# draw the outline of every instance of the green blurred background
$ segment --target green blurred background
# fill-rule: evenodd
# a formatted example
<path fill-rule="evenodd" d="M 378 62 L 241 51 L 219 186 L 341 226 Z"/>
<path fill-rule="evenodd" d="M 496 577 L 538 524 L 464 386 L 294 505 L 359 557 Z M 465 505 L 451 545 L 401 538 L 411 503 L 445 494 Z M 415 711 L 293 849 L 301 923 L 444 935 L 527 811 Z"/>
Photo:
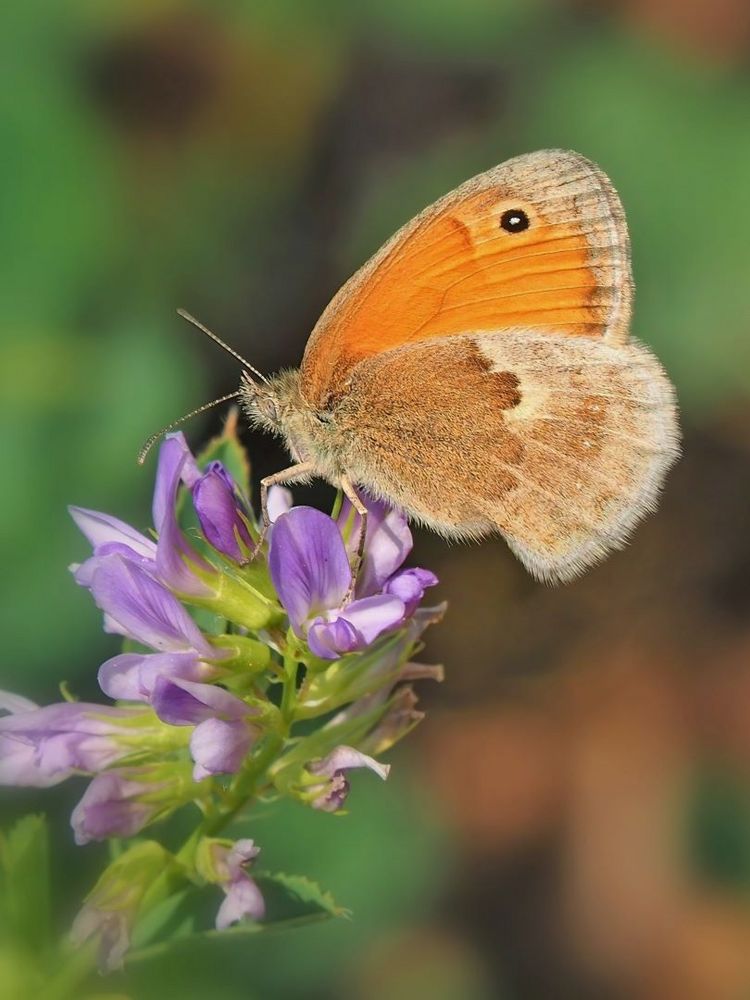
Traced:
<path fill-rule="evenodd" d="M 80 697 L 94 696 L 96 667 L 115 647 L 65 568 L 86 549 L 65 514 L 67 502 L 103 509 L 144 525 L 153 471 L 134 464 L 142 439 L 174 416 L 237 385 L 237 366 L 174 316 L 177 305 L 190 309 L 264 370 L 297 363 L 315 319 L 342 281 L 402 222 L 463 179 L 515 154 L 550 145 L 577 149 L 603 165 L 622 195 L 632 230 L 637 295 L 635 333 L 654 347 L 676 382 L 683 411 L 686 455 L 668 482 L 662 507 L 627 549 L 574 585 L 551 591 L 528 579 L 501 543 L 456 548 L 419 534 L 414 560 L 439 572 L 450 615 L 430 640 L 428 655 L 447 666 L 443 687 L 422 693 L 429 719 L 392 757 L 392 778 L 385 787 L 357 780 L 347 820 L 287 806 L 262 812 L 245 827 L 262 845 L 267 867 L 310 874 L 355 912 L 353 921 L 187 949 L 137 966 L 100 988 L 136 999 L 336 998 L 733 1000 L 750 995 L 750 78 L 750 6 L 746 0 L 323 0 L 52 2 L 7 0 L 0 13 L 0 371 L 3 455 L 0 686 L 51 702 L 62 677 Z M 0 801 L 4 823 L 30 809 L 46 810 L 53 822 L 55 887 L 61 926 L 69 920 L 103 858 L 98 847 L 73 848 L 67 817 L 84 785 L 74 781 L 44 794 L 5 789 Z M 281 467 L 285 457 L 272 441 L 247 435 L 257 477 Z M 221 425 L 219 412 L 186 428 L 195 446 Z M 328 502 L 326 489 L 311 489 L 311 502 Z"/>

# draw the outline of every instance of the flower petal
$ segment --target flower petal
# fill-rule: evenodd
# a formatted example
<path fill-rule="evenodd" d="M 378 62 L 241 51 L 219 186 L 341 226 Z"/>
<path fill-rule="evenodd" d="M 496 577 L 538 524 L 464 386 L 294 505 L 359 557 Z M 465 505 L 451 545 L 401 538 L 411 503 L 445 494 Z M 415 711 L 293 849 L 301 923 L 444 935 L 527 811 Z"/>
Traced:
<path fill-rule="evenodd" d="M 193 780 L 199 781 L 208 776 L 223 773 L 235 773 L 240 767 L 253 742 L 254 732 L 245 720 L 226 721 L 216 718 L 208 718 L 196 727 L 190 739 L 190 749 L 195 765 L 193 772 Z"/>
<path fill-rule="evenodd" d="M 362 648 L 364 641 L 353 625 L 341 616 L 335 615 L 331 620 L 321 617 L 314 619 L 308 630 L 307 640 L 310 649 L 314 655 L 324 659 L 336 659 L 342 655 Z"/>
<path fill-rule="evenodd" d="M 144 714 L 138 709 L 116 708 L 87 703 L 59 703 L 16 713 L 0 718 L 0 783 L 44 787 L 58 783 L 77 771 L 94 772 L 101 770 L 131 752 L 131 748 L 119 741 L 118 737 L 127 733 L 132 719 Z"/>
<path fill-rule="evenodd" d="M 3 710 L 11 714 L 15 714 L 21 712 L 27 712 L 38 708 L 37 704 L 29 699 L 11 692 L 0 690 L 0 710 Z"/>
<path fill-rule="evenodd" d="M 410 568 L 396 573 L 387 581 L 383 589 L 385 593 L 399 597 L 404 603 L 406 616 L 410 616 L 422 600 L 426 588 L 437 585 L 439 581 L 436 575 L 428 570 L 420 568 Z"/>
<path fill-rule="evenodd" d="M 399 624 L 404 618 L 405 607 L 403 601 L 397 596 L 386 594 L 382 594 L 360 599 L 354 601 L 343 609 L 342 615 L 356 630 L 361 637 L 362 648 L 370 644 L 385 631 Z"/>
<path fill-rule="evenodd" d="M 217 914 L 215 926 L 217 930 L 223 930 L 235 923 L 245 918 L 256 920 L 262 919 L 265 914 L 265 903 L 262 895 L 256 883 L 246 875 L 242 875 L 229 884 L 225 890 L 226 896 Z"/>
<path fill-rule="evenodd" d="M 173 725 L 195 725 L 205 720 L 218 716 L 228 720 L 243 719 L 254 712 L 243 701 L 221 687 L 161 676 L 155 681 L 152 697 L 152 705 L 157 714 L 163 721 Z"/>
<path fill-rule="evenodd" d="M 192 489 L 193 503 L 204 535 L 211 545 L 220 552 L 236 562 L 244 562 L 253 544 L 245 522 L 247 513 L 237 495 L 232 480 L 220 462 L 214 462 L 195 482 Z"/>
<path fill-rule="evenodd" d="M 293 507 L 293 498 L 291 490 L 282 486 L 274 485 L 269 489 L 267 499 L 267 512 L 271 525 L 283 514 L 288 512 Z"/>
<path fill-rule="evenodd" d="M 120 654 L 106 661 L 99 669 L 98 680 L 100 688 L 106 695 L 115 700 L 134 701 L 149 701 L 151 697 L 156 680 L 161 676 L 171 677 L 195 681 L 210 681 L 217 672 L 211 666 L 202 662 L 197 654 L 193 652 L 184 653 L 167 653 L 145 654 L 130 653 Z"/>
<path fill-rule="evenodd" d="M 70 505 L 68 509 L 74 522 L 90 543 L 96 553 L 102 546 L 114 543 L 125 547 L 134 554 L 143 558 L 153 560 L 156 553 L 156 543 L 120 519 L 107 514 Z"/>
<path fill-rule="evenodd" d="M 126 837 L 133 836 L 146 826 L 158 810 L 158 805 L 138 799 L 148 788 L 142 782 L 129 780 L 114 770 L 97 775 L 89 784 L 83 796 L 74 809 L 71 818 L 76 844 L 82 845 L 93 840 L 101 840 L 110 837 Z"/>
<path fill-rule="evenodd" d="M 301 636 L 303 623 L 309 618 L 340 605 L 351 583 L 351 572 L 345 547 L 337 525 L 330 517 L 313 508 L 300 506 L 279 517 L 274 525 L 269 554 L 269 566 L 273 583 L 296 633 Z"/>
<path fill-rule="evenodd" d="M 205 639 L 199 628 L 177 599 L 140 566 L 118 555 L 104 556 L 94 571 L 91 583 L 92 594 L 98 606 L 118 625 L 120 633 L 161 651 L 186 651 L 192 649 L 207 658 L 215 658 L 218 654 Z"/>
<path fill-rule="evenodd" d="M 309 763 L 306 768 L 313 774 L 330 777 L 349 770 L 366 767 L 371 770 L 384 780 L 388 777 L 390 770 L 390 765 L 383 764 L 350 746 L 341 745 L 337 747 L 326 756 L 320 760 Z"/>
<path fill-rule="evenodd" d="M 191 571 L 190 564 L 208 574 L 214 573 L 213 567 L 189 546 L 177 521 L 176 512 L 177 495 L 181 480 L 192 486 L 200 474 L 185 441 L 184 436 L 180 434 L 168 435 L 160 451 L 158 472 L 153 502 L 153 516 L 158 536 L 156 556 L 156 566 L 159 577 L 171 588 L 180 593 L 197 597 L 211 597 L 214 593 L 210 587 Z"/>
<path fill-rule="evenodd" d="M 40 771 L 38 764 L 36 746 L 27 740 L 11 734 L 0 733 L 0 785 L 28 787 L 49 787 L 63 781 L 72 773 L 70 769 L 61 769 L 56 772 L 44 774 Z"/>
<path fill-rule="evenodd" d="M 384 583 L 402 564 L 412 549 L 413 541 L 406 517 L 401 511 L 362 495 L 362 499 L 368 510 L 366 534 L 362 565 L 358 577 L 356 591 L 358 597 L 370 596 L 381 590 Z M 349 544 L 350 552 L 356 551 L 361 527 L 361 518 L 355 513 Z M 339 525 L 343 527 L 352 515 L 352 508 L 349 501 L 345 500 L 338 519 Z"/>
<path fill-rule="evenodd" d="M 200 473 L 182 431 L 167 435 L 160 448 L 152 507 L 153 522 L 158 534 L 162 529 L 162 523 L 168 514 L 173 514 L 177 487 L 181 479 L 191 488 Z"/>

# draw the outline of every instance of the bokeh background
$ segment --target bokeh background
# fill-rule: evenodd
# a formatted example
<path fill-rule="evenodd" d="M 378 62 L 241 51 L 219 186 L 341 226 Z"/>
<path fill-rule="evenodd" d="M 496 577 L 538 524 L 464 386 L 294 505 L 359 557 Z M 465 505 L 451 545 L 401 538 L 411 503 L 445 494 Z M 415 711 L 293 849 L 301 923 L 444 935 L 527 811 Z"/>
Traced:
<path fill-rule="evenodd" d="M 0 362 L 2 455 L 0 685 L 51 702 L 62 677 L 80 697 L 93 696 L 96 666 L 114 651 L 90 602 L 65 570 L 86 549 L 65 514 L 70 501 L 145 523 L 153 469 L 139 470 L 134 457 L 145 436 L 183 411 L 236 386 L 237 366 L 174 315 L 177 305 L 190 309 L 265 370 L 297 363 L 315 319 L 342 281 L 402 222 L 463 179 L 517 153 L 551 145 L 575 148 L 601 163 L 620 190 L 632 230 L 637 291 L 635 333 L 654 347 L 676 382 L 683 412 L 686 454 L 668 482 L 661 511 L 638 531 L 630 547 L 574 585 L 552 591 L 529 580 L 501 542 L 461 548 L 418 534 L 414 560 L 437 570 L 450 609 L 424 656 L 446 664 L 445 684 L 422 693 L 429 719 L 393 756 L 390 783 L 357 780 L 346 820 L 288 806 L 262 811 L 251 824 L 268 867 L 310 874 L 355 912 L 352 921 L 186 949 L 134 967 L 110 988 L 135 1000 L 277 998 L 576 1000 L 735 1000 L 750 996 L 750 16 L 747 0 L 320 0 L 8 2 L 0 14 Z M 0 801 L 3 823 L 29 809 L 46 810 L 53 821 L 55 887 L 60 922 L 68 921 L 102 861 L 99 847 L 73 848 L 67 817 L 83 786 L 73 781 L 44 794 L 5 789 Z M 285 457 L 272 441 L 248 434 L 257 477 L 281 467 Z M 216 412 L 186 429 L 195 446 L 221 425 Z M 304 492 L 311 503 L 331 499 L 323 488 Z"/>

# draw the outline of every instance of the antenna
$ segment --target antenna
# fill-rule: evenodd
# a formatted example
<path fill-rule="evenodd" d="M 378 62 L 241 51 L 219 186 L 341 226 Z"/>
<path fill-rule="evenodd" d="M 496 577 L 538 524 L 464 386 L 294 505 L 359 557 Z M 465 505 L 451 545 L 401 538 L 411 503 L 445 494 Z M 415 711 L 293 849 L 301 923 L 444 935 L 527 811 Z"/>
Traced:
<path fill-rule="evenodd" d="M 167 425 L 157 432 L 151 435 L 144 444 L 139 452 L 137 460 L 139 465 L 143 465 L 148 454 L 155 443 L 165 434 L 183 423 L 187 420 L 211 408 L 229 400 L 237 398 L 241 395 L 240 391 L 236 391 L 206 403 Z"/>
<path fill-rule="evenodd" d="M 263 375 L 236 351 L 232 348 L 219 337 L 188 312 L 181 308 L 177 308 L 177 314 L 187 321 L 212 340 L 226 352 L 235 358 L 246 369 L 258 377 L 263 383 L 268 384 L 267 378 Z"/>

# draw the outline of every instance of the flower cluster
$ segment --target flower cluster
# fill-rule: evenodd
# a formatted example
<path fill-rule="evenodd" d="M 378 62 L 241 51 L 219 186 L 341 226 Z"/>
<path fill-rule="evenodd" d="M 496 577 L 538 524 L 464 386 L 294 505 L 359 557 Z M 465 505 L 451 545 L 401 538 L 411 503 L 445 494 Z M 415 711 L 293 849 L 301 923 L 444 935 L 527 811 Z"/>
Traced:
<path fill-rule="evenodd" d="M 410 662 L 425 627 L 439 618 L 442 608 L 420 609 L 425 590 L 438 582 L 428 570 L 402 567 L 413 542 L 403 514 L 362 497 L 368 512 L 366 524 L 345 500 L 334 517 L 307 506 L 293 506 L 289 492 L 277 487 L 269 495 L 270 530 L 263 532 L 249 502 L 246 463 L 232 426 L 196 460 L 181 434 L 170 435 L 161 447 L 152 506 L 153 532 L 143 533 L 111 515 L 74 507 L 70 514 L 92 548 L 89 556 L 71 571 L 102 612 L 104 631 L 123 637 L 125 648 L 99 667 L 98 684 L 114 705 L 67 701 L 40 708 L 18 695 L 0 693 L 0 784 L 49 786 L 81 773 L 92 778 L 71 816 L 76 843 L 134 835 L 186 805 L 197 805 L 195 833 L 175 856 L 155 841 L 140 841 L 106 870 L 80 914 L 73 932 L 79 941 L 97 934 L 104 967 L 118 965 L 127 950 L 131 928 L 151 902 L 154 873 L 170 867 L 189 883 L 218 886 L 225 894 L 215 922 L 218 929 L 242 919 L 262 920 L 265 909 L 260 889 L 246 871 L 260 850 L 249 840 L 222 840 L 212 836 L 258 796 L 286 795 L 324 812 L 340 812 L 348 796 L 350 770 L 367 767 L 384 779 L 389 768 L 376 759 L 420 720 L 410 680 L 440 676 L 439 669 Z"/>

